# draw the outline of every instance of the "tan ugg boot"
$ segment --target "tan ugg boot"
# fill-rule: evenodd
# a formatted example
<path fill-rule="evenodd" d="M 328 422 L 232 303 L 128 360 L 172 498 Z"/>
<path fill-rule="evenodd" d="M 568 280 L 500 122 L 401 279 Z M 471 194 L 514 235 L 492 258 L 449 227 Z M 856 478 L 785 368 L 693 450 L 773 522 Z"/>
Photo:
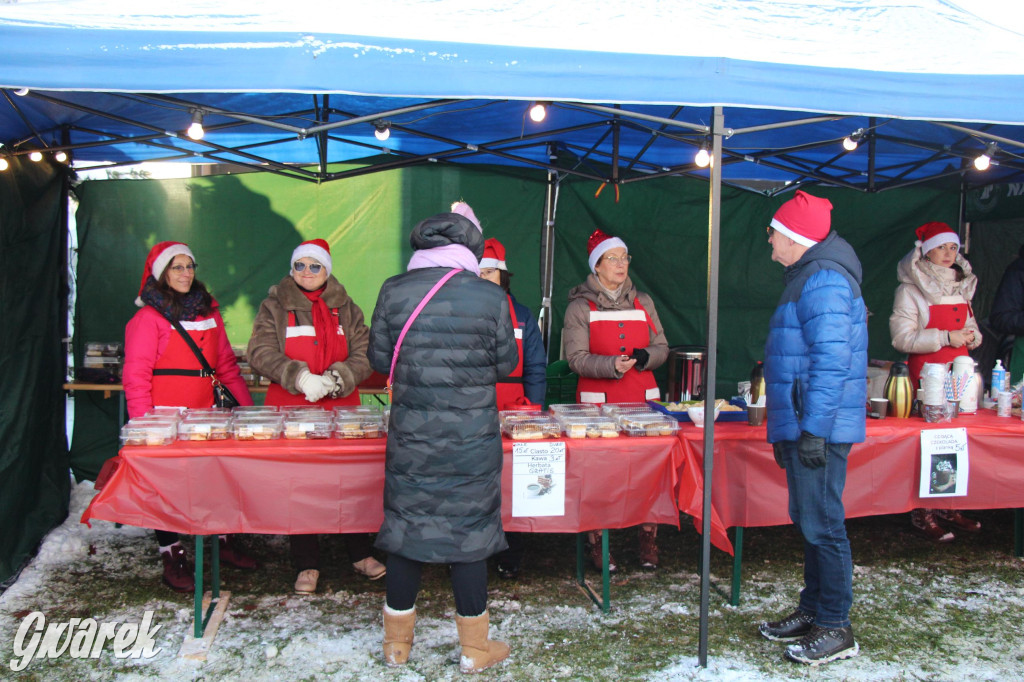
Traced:
<path fill-rule="evenodd" d="M 489 623 L 489 613 L 485 611 L 481 615 L 473 617 L 465 617 L 456 615 L 456 621 L 461 647 L 460 669 L 462 673 L 478 673 L 506 659 L 510 654 L 510 648 L 506 643 L 488 639 Z"/>
<path fill-rule="evenodd" d="M 408 661 L 414 636 L 415 607 L 405 611 L 396 611 L 391 609 L 385 604 L 383 611 L 384 634 L 383 651 L 385 663 L 389 666 L 403 665 Z"/>

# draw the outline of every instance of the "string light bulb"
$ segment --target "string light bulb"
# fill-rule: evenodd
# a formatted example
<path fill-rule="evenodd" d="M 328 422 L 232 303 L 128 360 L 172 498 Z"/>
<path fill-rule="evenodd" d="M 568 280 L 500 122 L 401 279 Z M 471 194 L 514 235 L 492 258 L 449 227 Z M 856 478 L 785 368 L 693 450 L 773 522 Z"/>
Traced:
<path fill-rule="evenodd" d="M 9 168 L 9 163 L 6 158 L 0 157 L 0 172 L 5 171 Z"/>
<path fill-rule="evenodd" d="M 39 151 L 34 151 L 29 154 L 30 160 L 34 162 L 40 162 L 43 158 L 43 154 Z"/>
<path fill-rule="evenodd" d="M 388 140 L 390 136 L 390 123 L 385 121 L 376 121 L 374 124 L 375 130 L 374 134 L 377 140 L 382 141 L 382 142 Z"/>
<path fill-rule="evenodd" d="M 203 116 L 201 111 L 195 108 L 192 112 L 192 121 L 187 131 L 188 137 L 197 141 L 203 139 L 205 135 L 205 131 L 203 125 Z"/>
<path fill-rule="evenodd" d="M 15 90 L 14 89 L 14 94 L 21 97 L 28 95 L 30 89 L 26 88 L 20 88 Z"/>
<path fill-rule="evenodd" d="M 695 165 L 700 168 L 706 168 L 710 165 L 711 157 L 708 148 L 707 141 L 704 141 L 695 155 L 694 160 Z"/>
<path fill-rule="evenodd" d="M 993 142 L 988 145 L 983 153 L 976 157 L 973 162 L 975 167 L 978 171 L 986 171 L 990 166 L 993 158 L 998 149 L 996 143 Z"/>
<path fill-rule="evenodd" d="M 62 150 L 55 153 L 54 157 L 57 162 L 61 163 L 65 163 L 67 160 L 67 153 Z"/>
<path fill-rule="evenodd" d="M 529 114 L 531 120 L 537 123 L 539 123 L 545 120 L 547 107 L 545 103 L 541 102 L 536 102 L 530 107 Z"/>
<path fill-rule="evenodd" d="M 853 151 L 857 149 L 859 142 L 863 139 L 865 132 L 862 127 L 843 139 L 842 144 L 843 148 L 847 151 Z"/>

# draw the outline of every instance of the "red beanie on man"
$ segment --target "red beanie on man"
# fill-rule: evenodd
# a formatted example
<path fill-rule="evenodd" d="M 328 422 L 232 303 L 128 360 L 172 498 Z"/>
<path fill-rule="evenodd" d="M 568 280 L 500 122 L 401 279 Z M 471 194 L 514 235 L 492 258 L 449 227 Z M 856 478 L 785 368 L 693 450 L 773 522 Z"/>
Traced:
<path fill-rule="evenodd" d="M 772 228 L 788 237 L 799 244 L 808 247 L 820 242 L 826 238 L 830 230 L 832 204 L 829 200 L 811 195 L 798 189 L 793 198 L 783 204 L 776 212 L 770 224 Z"/>

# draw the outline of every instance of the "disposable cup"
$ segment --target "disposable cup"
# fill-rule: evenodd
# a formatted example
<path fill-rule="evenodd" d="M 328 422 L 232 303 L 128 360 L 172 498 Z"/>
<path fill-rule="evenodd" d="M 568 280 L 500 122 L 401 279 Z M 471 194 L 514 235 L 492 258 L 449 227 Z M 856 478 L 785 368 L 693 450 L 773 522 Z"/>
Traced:
<path fill-rule="evenodd" d="M 759 426 L 763 424 L 766 413 L 766 406 L 747 406 L 748 424 L 752 426 Z"/>

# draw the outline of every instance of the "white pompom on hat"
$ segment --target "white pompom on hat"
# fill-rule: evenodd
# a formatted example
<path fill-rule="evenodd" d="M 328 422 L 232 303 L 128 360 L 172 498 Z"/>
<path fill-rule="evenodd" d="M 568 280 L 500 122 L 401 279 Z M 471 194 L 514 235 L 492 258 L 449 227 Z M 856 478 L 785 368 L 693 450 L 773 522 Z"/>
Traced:
<path fill-rule="evenodd" d="M 946 243 L 955 243 L 959 247 L 961 243 L 958 234 L 948 224 L 940 222 L 930 222 L 922 225 L 915 230 L 915 233 L 918 238 L 915 245 L 921 246 L 922 254 L 926 254 L 931 250 Z"/>
<path fill-rule="evenodd" d="M 628 248 L 624 241 L 617 237 L 613 237 L 608 235 L 599 229 L 595 229 L 588 239 L 588 260 L 591 272 L 596 274 L 596 265 L 600 258 L 608 251 L 614 248 L 624 248 L 628 254 Z"/>
<path fill-rule="evenodd" d="M 314 239 L 302 243 L 296 247 L 292 254 L 290 263 L 293 264 L 301 258 L 305 257 L 312 258 L 324 266 L 328 277 L 331 277 L 332 267 L 332 259 L 329 245 L 324 239 Z"/>

